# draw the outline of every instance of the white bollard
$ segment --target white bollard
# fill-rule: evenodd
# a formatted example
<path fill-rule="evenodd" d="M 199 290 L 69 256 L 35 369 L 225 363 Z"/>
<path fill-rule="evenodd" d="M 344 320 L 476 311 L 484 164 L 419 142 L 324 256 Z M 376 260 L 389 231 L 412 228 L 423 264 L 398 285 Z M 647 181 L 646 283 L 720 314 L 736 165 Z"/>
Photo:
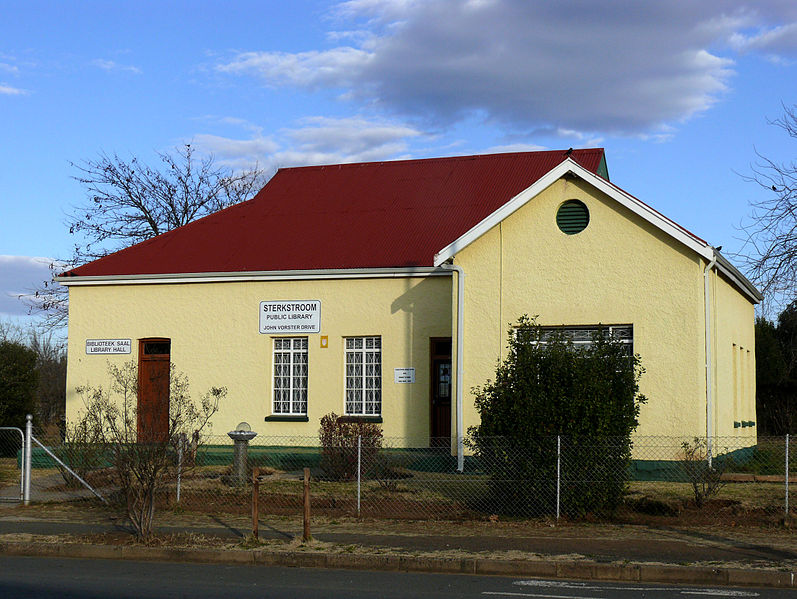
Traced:
<path fill-rule="evenodd" d="M 357 516 L 360 517 L 361 501 L 361 436 L 358 435 L 357 472 Z"/>
<path fill-rule="evenodd" d="M 28 414 L 26 417 L 26 424 L 23 457 L 23 477 L 24 481 L 23 494 L 23 505 L 29 505 L 30 499 L 31 464 L 32 456 L 32 415 Z"/>
<path fill-rule="evenodd" d="M 561 436 L 557 435 L 557 470 L 556 493 L 556 519 L 558 523 L 560 516 L 560 494 L 561 472 Z"/>

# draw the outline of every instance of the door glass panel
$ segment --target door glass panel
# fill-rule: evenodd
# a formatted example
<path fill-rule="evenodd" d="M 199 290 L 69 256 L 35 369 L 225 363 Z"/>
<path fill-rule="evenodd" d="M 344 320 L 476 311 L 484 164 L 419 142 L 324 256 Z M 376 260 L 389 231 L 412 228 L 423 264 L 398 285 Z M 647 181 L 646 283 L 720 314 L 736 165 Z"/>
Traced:
<path fill-rule="evenodd" d="M 450 397 L 451 379 L 451 365 L 448 363 L 440 363 L 438 366 L 438 371 L 437 375 L 438 379 L 438 397 L 442 398 L 446 398 Z"/>
<path fill-rule="evenodd" d="M 156 341 L 154 342 L 144 342 L 144 355 L 165 355 L 170 354 L 170 341 Z"/>

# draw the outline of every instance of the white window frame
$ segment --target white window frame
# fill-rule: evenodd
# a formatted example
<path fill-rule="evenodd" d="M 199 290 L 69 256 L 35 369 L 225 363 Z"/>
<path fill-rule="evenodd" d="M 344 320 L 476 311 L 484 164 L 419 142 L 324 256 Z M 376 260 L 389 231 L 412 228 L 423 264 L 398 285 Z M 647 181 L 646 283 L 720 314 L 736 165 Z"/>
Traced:
<path fill-rule="evenodd" d="M 345 354 L 344 367 L 344 414 L 351 416 L 381 416 L 382 398 L 382 349 L 381 336 L 344 337 L 344 350 Z M 361 366 L 359 374 L 353 371 L 357 366 Z M 369 374 L 368 365 L 372 367 Z"/>
<path fill-rule="evenodd" d="M 271 404 L 272 414 L 276 416 L 306 416 L 308 403 L 309 356 L 308 349 L 308 337 L 272 337 L 272 370 L 271 377 L 272 385 Z M 278 393 L 287 391 L 287 403 L 288 411 L 282 411 L 286 400 L 278 397 Z M 278 372 L 278 366 L 288 366 L 288 374 Z M 305 373 L 295 373 L 295 368 L 301 368 L 302 364 L 305 368 Z M 280 361 L 283 356 L 289 357 L 287 362 Z M 282 384 L 287 378 L 287 387 Z M 288 347 L 283 347 L 286 342 L 290 343 Z"/>
<path fill-rule="evenodd" d="M 563 333 L 565 337 L 571 341 L 574 347 L 591 347 L 593 344 L 593 334 L 599 330 L 603 331 L 604 337 L 615 341 L 628 347 L 628 355 L 632 356 L 634 352 L 633 350 L 634 328 L 632 324 L 617 324 L 615 325 L 584 325 L 540 326 L 539 328 L 543 335 L 540 344 L 545 344 L 547 335 L 559 332 Z"/>

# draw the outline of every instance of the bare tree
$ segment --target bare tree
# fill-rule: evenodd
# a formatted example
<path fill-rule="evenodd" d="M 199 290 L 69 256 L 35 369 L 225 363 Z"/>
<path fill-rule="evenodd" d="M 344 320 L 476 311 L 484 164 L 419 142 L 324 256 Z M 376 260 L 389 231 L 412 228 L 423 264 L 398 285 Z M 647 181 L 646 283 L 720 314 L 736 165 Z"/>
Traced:
<path fill-rule="evenodd" d="M 66 220 L 70 233 L 78 238 L 71 259 L 53 262 L 53 275 L 176 228 L 252 197 L 267 180 L 266 172 L 257 168 L 236 172 L 216 164 L 212 155 L 199 157 L 189 143 L 170 153 L 158 153 L 161 163 L 157 169 L 145 164 L 135 157 L 127 161 L 114 154 L 101 153 L 97 159 L 70 164 L 79 172 L 74 178 L 84 187 L 87 197 L 84 203 L 73 207 Z M 65 288 L 52 281 L 45 281 L 26 301 L 32 311 L 45 313 L 48 328 L 57 328 L 66 324 L 68 297 Z"/>
<path fill-rule="evenodd" d="M 797 298 L 797 161 L 789 160 L 781 162 L 770 159 L 757 152 L 759 160 L 752 168 L 753 173 L 743 178 L 748 181 L 755 182 L 770 193 L 764 199 L 752 202 L 752 214 L 749 223 L 743 227 L 747 237 L 743 253 L 740 257 L 751 277 L 775 304 L 788 304 Z M 784 130 L 791 137 L 797 141 L 797 104 L 790 107 L 784 105 L 784 115 L 770 123 Z"/>
<path fill-rule="evenodd" d="M 20 343 L 24 343 L 27 339 L 27 335 L 23 327 L 9 320 L 0 319 L 0 341 L 4 341 Z"/>
<path fill-rule="evenodd" d="M 149 431 L 139 434 L 137 401 L 138 373 L 136 362 L 131 361 L 119 366 L 108 364 L 111 385 L 105 389 L 101 386 L 81 386 L 76 389 L 84 403 L 84 409 L 72 426 L 71 435 L 91 439 L 92 443 L 107 448 L 114 473 L 122 493 L 128 519 L 140 539 L 147 541 L 152 535 L 157 496 L 176 475 L 175 455 L 177 446 L 186 437 L 200 439 L 202 432 L 211 427 L 210 419 L 218 409 L 218 404 L 227 394 L 226 387 L 212 387 L 196 402 L 191 398 L 187 376 L 171 365 L 169 376 L 169 409 L 167 430 L 161 432 Z"/>
<path fill-rule="evenodd" d="M 36 421 L 39 426 L 48 426 L 59 430 L 63 425 L 65 414 L 66 380 L 66 348 L 63 342 L 54 337 L 52 331 L 40 331 L 32 328 L 29 339 L 29 345 L 37 355 L 38 386 L 36 397 Z"/>

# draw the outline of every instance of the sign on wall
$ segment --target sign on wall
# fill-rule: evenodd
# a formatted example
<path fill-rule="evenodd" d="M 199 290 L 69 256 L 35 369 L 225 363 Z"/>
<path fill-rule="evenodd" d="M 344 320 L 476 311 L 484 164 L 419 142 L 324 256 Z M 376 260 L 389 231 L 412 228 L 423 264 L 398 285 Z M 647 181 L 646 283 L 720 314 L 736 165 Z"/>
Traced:
<path fill-rule="evenodd" d="M 86 354 L 131 354 L 131 339 L 86 339 Z"/>
<path fill-rule="evenodd" d="M 407 384 L 408 383 L 415 383 L 415 368 L 408 367 L 410 368 L 394 368 L 394 382 Z"/>
<path fill-rule="evenodd" d="M 260 303 L 259 330 L 261 334 L 275 334 L 320 333 L 320 318 L 321 302 L 317 300 L 293 300 L 291 301 L 265 301 Z"/>

